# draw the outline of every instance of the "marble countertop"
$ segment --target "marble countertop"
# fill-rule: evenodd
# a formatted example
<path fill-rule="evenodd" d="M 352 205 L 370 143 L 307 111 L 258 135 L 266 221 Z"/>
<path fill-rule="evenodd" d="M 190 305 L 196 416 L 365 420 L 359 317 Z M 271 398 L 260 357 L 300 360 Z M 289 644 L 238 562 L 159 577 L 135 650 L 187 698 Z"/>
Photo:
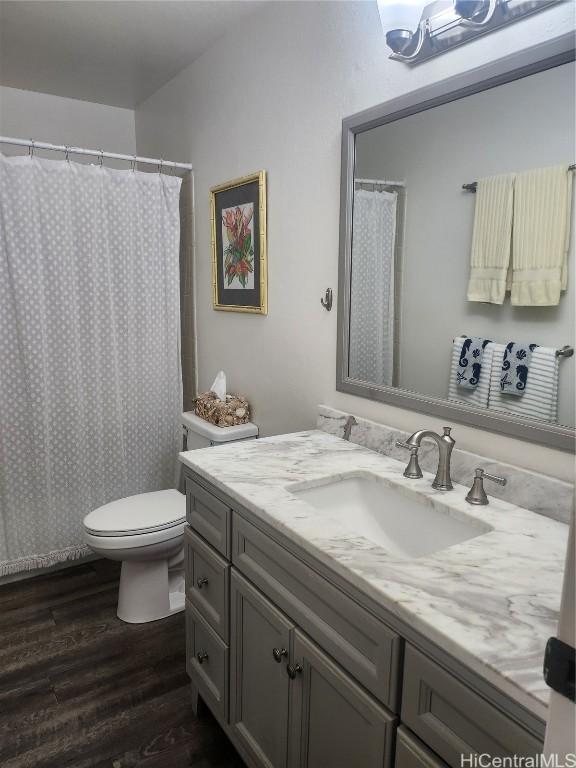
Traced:
<path fill-rule="evenodd" d="M 405 464 L 326 433 L 313 430 L 180 453 L 181 461 L 215 486 L 281 532 L 386 609 L 408 623 L 541 718 L 545 719 L 550 691 L 542 679 L 542 657 L 547 639 L 556 632 L 568 531 L 566 525 L 492 497 L 489 506 L 474 507 L 464 501 L 468 489 L 457 484 L 451 492 L 439 492 L 430 487 L 433 476 L 426 472 L 421 480 L 408 480 L 401 475 Z M 325 481 L 368 472 L 405 494 L 420 492 L 428 504 L 458 517 L 465 513 L 493 530 L 434 554 L 412 559 L 397 558 L 355 532 L 352 517 L 348 526 L 334 520 L 291 493 L 286 487 L 301 483 L 321 484 Z"/>

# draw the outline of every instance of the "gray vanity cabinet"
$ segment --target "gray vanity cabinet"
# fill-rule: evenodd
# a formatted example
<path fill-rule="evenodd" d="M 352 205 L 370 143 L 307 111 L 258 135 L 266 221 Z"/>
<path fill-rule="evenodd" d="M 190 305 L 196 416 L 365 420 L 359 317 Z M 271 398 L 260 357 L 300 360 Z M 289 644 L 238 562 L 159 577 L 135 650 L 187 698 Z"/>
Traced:
<path fill-rule="evenodd" d="M 188 531 L 185 535 L 186 579 L 187 668 L 192 682 L 193 704 L 197 710 L 200 696 L 216 717 L 250 768 L 456 768 L 460 768 L 460 754 L 533 755 L 542 749 L 543 724 L 501 696 L 497 700 L 486 698 L 486 686 L 466 669 L 454 670 L 454 663 L 407 627 L 398 627 L 390 617 L 371 611 L 315 563 L 306 562 L 295 547 L 288 547 L 244 510 L 240 511 L 218 491 L 212 491 L 206 481 L 186 473 Z"/>
<path fill-rule="evenodd" d="M 365 768 L 381 768 L 388 764 L 393 741 L 395 718 L 324 653 L 321 649 L 297 629 L 294 634 L 293 652 L 291 657 L 292 669 L 297 670 L 291 683 L 290 708 L 289 768 L 349 768 L 356 765 Z"/>
<path fill-rule="evenodd" d="M 288 719 L 289 709 L 289 679 L 286 669 L 294 625 L 268 600 L 245 579 L 233 570 L 231 577 L 231 645 L 230 728 L 258 765 L 268 768 L 285 768 L 287 761 Z"/>

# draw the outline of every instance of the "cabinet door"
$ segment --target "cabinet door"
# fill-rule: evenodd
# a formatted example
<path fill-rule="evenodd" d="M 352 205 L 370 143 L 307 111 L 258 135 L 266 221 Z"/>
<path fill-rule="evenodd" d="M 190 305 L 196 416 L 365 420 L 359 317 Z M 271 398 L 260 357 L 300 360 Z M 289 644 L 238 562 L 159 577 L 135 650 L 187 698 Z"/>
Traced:
<path fill-rule="evenodd" d="M 231 589 L 231 660 L 230 683 L 230 725 L 257 765 L 269 768 L 285 768 L 287 764 L 288 714 L 289 682 L 287 669 L 293 625 L 280 611 L 232 568 Z M 275 648 L 279 662 L 273 655 Z"/>
<path fill-rule="evenodd" d="M 290 727 L 289 768 L 349 768 L 353 766 L 364 768 L 382 768 L 390 764 L 395 725 L 395 718 L 352 679 L 316 645 L 296 629 L 294 636 L 294 649 L 291 659 L 291 670 L 295 676 L 292 682 L 290 706 Z"/>

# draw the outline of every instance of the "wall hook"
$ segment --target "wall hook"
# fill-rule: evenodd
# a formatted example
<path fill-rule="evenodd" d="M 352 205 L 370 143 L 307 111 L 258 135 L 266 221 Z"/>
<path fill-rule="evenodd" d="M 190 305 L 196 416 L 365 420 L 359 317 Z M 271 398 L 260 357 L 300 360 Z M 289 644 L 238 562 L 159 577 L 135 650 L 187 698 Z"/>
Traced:
<path fill-rule="evenodd" d="M 320 303 L 328 312 L 331 311 L 333 302 L 333 293 L 331 288 L 327 288 L 325 294 L 324 298 L 321 298 Z"/>

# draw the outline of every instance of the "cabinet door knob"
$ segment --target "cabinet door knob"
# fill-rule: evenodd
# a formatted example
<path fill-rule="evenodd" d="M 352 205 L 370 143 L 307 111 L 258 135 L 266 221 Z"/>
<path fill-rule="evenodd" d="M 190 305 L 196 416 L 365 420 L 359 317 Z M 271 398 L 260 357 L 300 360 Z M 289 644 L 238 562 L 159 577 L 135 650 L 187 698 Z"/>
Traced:
<path fill-rule="evenodd" d="M 290 663 L 287 667 L 287 672 L 288 676 L 292 679 L 296 678 L 297 674 L 301 673 L 303 670 L 302 666 L 300 664 L 296 663 L 295 665 L 290 665 Z"/>
<path fill-rule="evenodd" d="M 203 664 L 203 662 L 208 660 L 208 653 L 204 650 L 200 650 L 197 654 L 197 659 L 199 663 L 199 664 Z"/>
<path fill-rule="evenodd" d="M 205 577 L 199 577 L 197 580 L 197 585 L 198 589 L 202 589 L 203 586 L 208 585 L 208 579 Z"/>
<path fill-rule="evenodd" d="M 273 653 L 273 657 L 276 662 L 281 663 L 282 659 L 282 657 L 287 657 L 288 653 L 287 649 L 283 648 L 278 648 L 274 647 L 272 653 Z"/>

